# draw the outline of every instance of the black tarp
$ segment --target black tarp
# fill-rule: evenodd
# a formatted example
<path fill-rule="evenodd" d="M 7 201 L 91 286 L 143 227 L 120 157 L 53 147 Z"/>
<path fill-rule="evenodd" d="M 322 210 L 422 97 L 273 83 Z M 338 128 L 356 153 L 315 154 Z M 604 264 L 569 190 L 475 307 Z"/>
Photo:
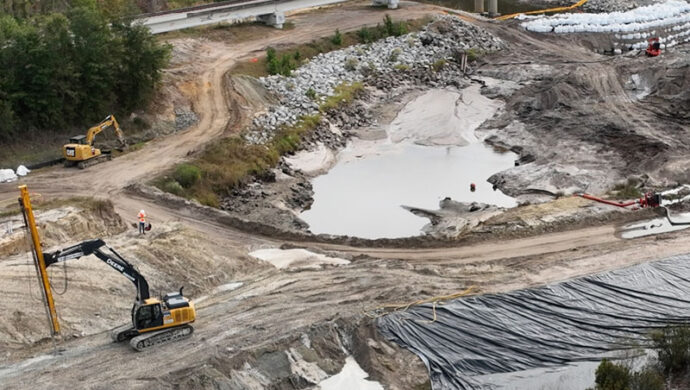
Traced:
<path fill-rule="evenodd" d="M 484 295 L 459 299 L 436 306 L 437 321 L 429 322 L 433 317 L 432 304 L 417 306 L 379 318 L 377 326 L 385 337 L 420 356 L 428 367 L 433 390 L 491 388 L 490 384 L 478 382 L 472 377 L 487 374 L 502 373 L 589 360 L 597 360 L 607 352 L 638 346 L 653 329 L 690 321 L 690 254 L 537 288 L 526 289 L 503 294 Z"/>

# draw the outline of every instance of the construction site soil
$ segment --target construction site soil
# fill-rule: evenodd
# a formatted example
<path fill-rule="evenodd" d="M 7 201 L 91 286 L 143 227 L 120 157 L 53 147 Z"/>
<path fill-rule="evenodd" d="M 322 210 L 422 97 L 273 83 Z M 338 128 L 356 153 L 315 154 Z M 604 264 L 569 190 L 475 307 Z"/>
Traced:
<path fill-rule="evenodd" d="M 503 100 L 506 106 L 476 131 L 491 143 L 519 154 L 521 164 L 490 178 L 502 191 L 523 203 L 453 236 L 441 234 L 390 240 L 374 240 L 309 234 L 295 216 L 312 198 L 308 184 L 315 174 L 286 171 L 287 181 L 259 182 L 237 192 L 236 208 L 215 209 L 159 191 L 146 183 L 222 136 L 241 133 L 272 100 L 251 80 L 226 74 L 238 61 L 254 57 L 268 46 L 290 45 L 380 22 L 385 11 L 351 3 L 289 17 L 296 28 L 233 42 L 192 37 L 170 38 L 175 50 L 155 112 L 172 122 L 176 108 L 193 112 L 197 119 L 185 129 L 156 138 L 139 149 L 89 169 L 42 168 L 19 180 L 46 202 L 78 196 L 107 200 L 95 207 L 82 200 L 63 201 L 36 211 L 45 251 L 67 246 L 86 238 L 102 238 L 140 268 L 156 295 L 186 286 L 185 293 L 197 304 L 195 334 L 189 339 L 141 353 L 110 341 L 109 330 L 128 321 L 134 292 L 128 282 L 97 260 L 85 257 L 50 270 L 63 330 L 55 345 L 50 341 L 31 260 L 17 215 L 10 215 L 17 198 L 16 183 L 0 184 L 0 310 L 8 315 L 0 319 L 0 387 L 10 389 L 39 388 L 163 388 L 295 389 L 318 388 L 320 382 L 341 371 L 350 355 L 372 379 L 391 389 L 431 388 L 425 365 L 417 357 L 382 338 L 372 320 L 392 309 L 389 304 L 410 302 L 458 293 L 474 285 L 473 294 L 499 293 L 543 285 L 690 252 L 690 241 L 683 230 L 624 241 L 619 234 L 623 223 L 655 217 L 654 211 L 611 210 L 568 195 L 578 190 L 602 193 L 633 176 L 643 189 L 662 189 L 688 182 L 689 49 L 682 45 L 654 59 L 636 55 L 605 57 L 592 50 L 607 45 L 607 37 L 531 34 L 514 22 L 496 23 L 462 17 L 503 39 L 508 48 L 482 57 L 471 66 L 474 78 L 494 78 L 513 87 L 485 86 L 482 95 Z M 366 114 L 382 125 L 393 120 L 403 105 L 427 87 L 419 85 L 372 106 L 369 92 L 347 109 Z M 297 262 L 280 269 L 251 255 L 257 250 L 298 248 L 348 261 L 316 265 Z M 403 2 L 399 10 L 385 10 L 397 19 L 418 18 L 443 11 L 432 6 Z M 154 227 L 150 234 L 138 235 L 131 223 L 143 207 Z M 344 144 L 317 135 L 303 145 L 311 151 L 319 141 L 335 152 Z M 277 214 L 275 203 L 296 196 L 299 201 Z M 372 137 L 360 128 L 347 136 Z M 274 194 L 258 200 L 253 191 Z"/>

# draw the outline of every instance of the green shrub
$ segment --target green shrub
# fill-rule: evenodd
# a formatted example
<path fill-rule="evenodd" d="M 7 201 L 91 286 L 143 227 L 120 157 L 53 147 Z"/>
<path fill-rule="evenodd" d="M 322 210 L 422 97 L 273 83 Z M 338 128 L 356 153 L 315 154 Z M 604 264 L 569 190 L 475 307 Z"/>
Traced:
<path fill-rule="evenodd" d="M 275 75 L 277 74 L 285 76 L 289 76 L 291 73 L 297 66 L 296 62 L 301 56 L 299 50 L 292 54 L 286 53 L 278 57 L 274 48 L 270 47 L 266 51 L 266 66 L 267 72 L 271 75 Z"/>
<path fill-rule="evenodd" d="M 179 165 L 173 173 L 173 177 L 181 186 L 185 188 L 189 188 L 193 186 L 201 177 L 201 170 L 196 166 L 186 163 L 184 163 Z"/>
<path fill-rule="evenodd" d="M 394 66 L 395 69 L 399 71 L 407 71 L 411 68 L 408 65 L 404 64 L 398 64 Z"/>
<path fill-rule="evenodd" d="M 656 371 L 650 368 L 648 368 L 633 374 L 631 380 L 631 390 L 665 390 L 665 385 L 663 377 Z"/>
<path fill-rule="evenodd" d="M 387 13 L 384 17 L 384 23 L 383 27 L 386 36 L 398 36 L 403 35 L 407 33 L 407 27 L 405 23 L 401 22 L 395 23 Z"/>
<path fill-rule="evenodd" d="M 305 94 L 306 96 L 313 100 L 316 100 L 316 93 L 314 89 L 310 88 L 305 92 Z"/>
<path fill-rule="evenodd" d="M 357 36 L 360 43 L 370 43 L 376 40 L 377 39 L 376 35 L 372 29 L 365 27 L 364 27 L 357 31 Z"/>
<path fill-rule="evenodd" d="M 338 46 L 342 45 L 343 39 L 342 41 L 342 36 L 339 30 L 340 29 L 336 29 L 335 33 L 331 38 L 331 40 L 330 40 L 332 44 Z"/>
<path fill-rule="evenodd" d="M 467 50 L 466 49 L 467 59 L 469 61 L 475 61 L 480 58 L 480 51 L 475 48 L 471 48 Z"/>
<path fill-rule="evenodd" d="M 180 185 L 180 183 L 175 180 L 169 180 L 164 183 L 161 188 L 163 191 L 171 193 L 178 196 L 185 196 L 185 192 L 184 188 Z"/>
<path fill-rule="evenodd" d="M 637 187 L 639 183 L 636 179 L 630 178 L 624 183 L 617 184 L 613 189 L 615 193 L 613 194 L 614 198 L 619 199 L 632 199 L 641 197 L 643 195 Z"/>
<path fill-rule="evenodd" d="M 690 367 L 690 327 L 684 326 L 667 327 L 662 330 L 654 332 L 651 336 L 654 348 L 658 350 L 658 360 L 660 368 L 664 374 L 685 374 Z"/>
<path fill-rule="evenodd" d="M 446 60 L 444 59 L 438 59 L 440 60 L 436 60 L 432 65 L 432 69 L 436 72 L 440 71 L 446 64 Z"/>
<path fill-rule="evenodd" d="M 631 390 L 631 375 L 630 370 L 626 367 L 613 363 L 606 359 L 603 359 L 595 373 L 595 390 Z"/>
<path fill-rule="evenodd" d="M 102 9 L 98 4 L 107 2 L 85 1 L 76 2 L 66 13 L 33 14 L 49 3 L 56 5 L 66 2 L 6 1 L 4 5 L 16 9 L 27 8 L 26 19 L 12 17 L 5 12 L 0 13 L 0 141 L 16 136 L 16 132 L 32 129 L 52 131 L 56 128 L 76 126 L 81 127 L 92 125 L 116 108 L 115 114 L 129 112 L 146 106 L 153 95 L 168 61 L 171 47 L 155 39 L 146 27 L 108 18 L 111 12 L 120 12 L 111 4 L 104 4 Z M 0 0 L 0 11 L 4 6 Z"/>

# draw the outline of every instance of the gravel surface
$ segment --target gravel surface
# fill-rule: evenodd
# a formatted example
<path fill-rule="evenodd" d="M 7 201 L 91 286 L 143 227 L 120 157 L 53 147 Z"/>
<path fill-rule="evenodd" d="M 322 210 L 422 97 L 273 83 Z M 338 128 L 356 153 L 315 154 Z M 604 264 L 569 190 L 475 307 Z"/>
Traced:
<path fill-rule="evenodd" d="M 394 87 L 405 81 L 430 82 L 443 85 L 453 84 L 461 75 L 456 67 L 438 66 L 455 60 L 461 51 L 472 49 L 483 51 L 495 51 L 507 47 L 503 41 L 480 28 L 466 23 L 455 16 L 441 16 L 425 27 L 422 32 L 387 38 L 370 44 L 362 44 L 316 56 L 307 64 L 294 71 L 291 77 L 271 76 L 260 79 L 266 88 L 280 96 L 280 104 L 270 107 L 268 113 L 253 120 L 254 130 L 246 133 L 247 141 L 254 143 L 265 143 L 282 124 L 290 125 L 296 123 L 301 116 L 317 113 L 319 106 L 328 96 L 333 96 L 335 87 L 341 84 L 362 81 L 380 87 Z M 434 77 L 428 77 L 428 70 L 434 66 L 440 72 Z M 307 96 L 308 90 L 313 90 L 316 95 L 315 100 Z"/>

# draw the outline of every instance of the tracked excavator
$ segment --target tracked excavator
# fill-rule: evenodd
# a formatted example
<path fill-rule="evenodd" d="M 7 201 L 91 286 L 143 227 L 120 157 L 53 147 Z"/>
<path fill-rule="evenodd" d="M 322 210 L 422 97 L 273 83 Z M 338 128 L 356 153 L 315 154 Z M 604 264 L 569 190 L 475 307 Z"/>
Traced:
<path fill-rule="evenodd" d="M 191 337 L 194 328 L 189 324 L 195 321 L 196 314 L 194 304 L 187 298 L 183 296 L 183 287 L 177 292 L 169 293 L 159 299 L 150 296 L 148 283 L 135 267 L 100 239 L 85 241 L 73 246 L 44 255 L 46 267 L 73 259 L 78 259 L 92 254 L 131 281 L 136 286 L 137 296 L 131 312 L 132 320 L 132 325 L 116 329 L 112 333 L 113 340 L 119 342 L 129 341 L 131 347 L 138 351 L 142 351 L 154 346 L 168 343 Z"/>
<path fill-rule="evenodd" d="M 69 143 L 63 146 L 63 156 L 65 159 L 65 166 L 76 166 L 82 169 L 95 164 L 106 161 L 111 159 L 111 154 L 94 147 L 93 143 L 96 135 L 111 126 L 112 126 L 122 147 L 126 147 L 124 136 L 114 115 L 109 115 L 103 121 L 89 129 L 86 135 L 80 135 L 70 138 Z"/>

